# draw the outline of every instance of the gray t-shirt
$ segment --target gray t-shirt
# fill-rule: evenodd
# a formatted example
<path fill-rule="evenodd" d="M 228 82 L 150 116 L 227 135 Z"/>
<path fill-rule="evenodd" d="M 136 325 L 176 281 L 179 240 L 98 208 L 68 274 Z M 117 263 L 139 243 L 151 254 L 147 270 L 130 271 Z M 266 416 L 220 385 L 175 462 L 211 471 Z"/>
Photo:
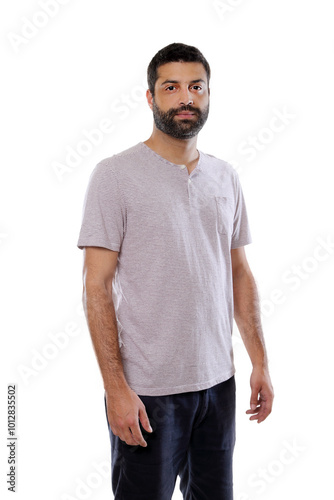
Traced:
<path fill-rule="evenodd" d="M 91 174 L 84 204 L 82 225 L 77 246 L 81 249 L 86 246 L 97 246 L 120 252 L 112 290 L 117 319 L 120 350 L 127 382 L 137 394 L 157 396 L 205 389 L 228 379 L 235 373 L 232 345 L 233 311 L 233 294 L 230 250 L 252 242 L 244 199 L 238 175 L 230 164 L 200 151 L 198 166 L 189 174 L 186 166 L 175 164 L 161 157 L 142 141 L 129 149 L 99 162 Z"/>

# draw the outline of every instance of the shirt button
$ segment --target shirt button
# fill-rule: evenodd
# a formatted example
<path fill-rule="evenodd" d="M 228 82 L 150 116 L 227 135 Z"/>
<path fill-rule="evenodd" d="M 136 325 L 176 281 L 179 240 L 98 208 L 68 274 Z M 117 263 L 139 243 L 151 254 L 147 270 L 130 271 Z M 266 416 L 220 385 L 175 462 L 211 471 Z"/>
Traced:
<path fill-rule="evenodd" d="M 180 165 L 181 170 L 182 169 L 186 168 L 186 165 Z"/>
<path fill-rule="evenodd" d="M 191 179 L 188 179 L 188 183 L 190 184 L 191 183 Z"/>

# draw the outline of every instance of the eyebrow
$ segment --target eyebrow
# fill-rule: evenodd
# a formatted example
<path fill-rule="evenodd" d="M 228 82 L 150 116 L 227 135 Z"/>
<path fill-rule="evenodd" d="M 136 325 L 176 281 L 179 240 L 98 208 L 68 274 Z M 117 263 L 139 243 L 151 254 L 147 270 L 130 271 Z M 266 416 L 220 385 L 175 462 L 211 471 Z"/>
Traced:
<path fill-rule="evenodd" d="M 175 80 L 164 80 L 166 81 L 162 82 L 160 86 L 162 86 L 166 84 L 167 83 L 180 83 L 179 81 Z M 192 84 L 201 82 L 205 84 L 206 82 L 202 79 L 195 79 L 197 80 L 192 80 L 190 83 Z"/>

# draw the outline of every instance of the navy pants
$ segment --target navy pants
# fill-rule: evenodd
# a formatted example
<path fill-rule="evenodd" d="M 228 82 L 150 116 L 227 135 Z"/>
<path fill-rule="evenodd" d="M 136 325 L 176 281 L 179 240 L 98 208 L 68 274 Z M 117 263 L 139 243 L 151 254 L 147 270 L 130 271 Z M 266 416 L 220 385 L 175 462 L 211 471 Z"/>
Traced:
<path fill-rule="evenodd" d="M 139 396 L 145 406 L 154 433 L 148 433 L 140 426 L 148 447 L 127 445 L 111 432 L 107 414 L 106 399 L 104 394 L 105 408 L 111 444 L 112 488 L 116 500 L 171 500 L 175 486 L 176 478 L 180 475 L 180 487 L 184 500 L 233 500 L 233 484 L 232 463 L 235 440 L 235 379 L 233 375 L 230 379 L 205 390 L 162 396 Z"/>

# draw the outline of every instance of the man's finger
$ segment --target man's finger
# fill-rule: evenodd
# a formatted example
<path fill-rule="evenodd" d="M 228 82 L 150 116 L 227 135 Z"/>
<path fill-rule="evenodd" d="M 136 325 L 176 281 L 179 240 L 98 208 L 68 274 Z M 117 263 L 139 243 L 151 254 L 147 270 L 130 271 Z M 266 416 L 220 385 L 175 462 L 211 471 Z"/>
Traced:
<path fill-rule="evenodd" d="M 145 408 L 143 409 L 139 409 L 139 417 L 141 424 L 145 430 L 149 432 L 153 432 L 153 430 L 150 424 L 148 416 Z"/>
<path fill-rule="evenodd" d="M 256 415 L 254 415 L 249 418 L 249 420 L 257 420 L 259 418 L 258 414 Z"/>
<path fill-rule="evenodd" d="M 259 395 L 259 388 L 257 387 L 252 387 L 251 394 L 250 402 L 250 406 L 252 410 L 255 410 L 257 406 L 259 403 L 258 399 Z"/>
<path fill-rule="evenodd" d="M 262 420 L 266 419 L 271 412 L 272 408 L 272 402 L 265 402 L 262 408 L 261 409 L 260 413 L 260 417 Z"/>
<path fill-rule="evenodd" d="M 258 423 L 260 423 L 266 419 L 271 412 L 271 411 L 270 407 L 266 407 L 265 402 L 261 407 L 256 410 L 256 414 L 252 415 L 250 418 L 250 420 L 258 420 Z"/>
<path fill-rule="evenodd" d="M 139 419 L 137 423 L 131 426 L 130 430 L 132 434 L 134 441 L 138 444 L 144 447 L 148 446 L 142 434 L 139 425 Z"/>
<path fill-rule="evenodd" d="M 246 414 L 252 414 L 257 413 L 260 409 L 260 407 L 256 407 L 254 410 L 250 409 L 246 411 Z"/>
<path fill-rule="evenodd" d="M 129 427 L 125 432 L 124 430 L 123 436 L 119 438 L 130 446 L 138 446 L 139 444 L 135 439 Z"/>

